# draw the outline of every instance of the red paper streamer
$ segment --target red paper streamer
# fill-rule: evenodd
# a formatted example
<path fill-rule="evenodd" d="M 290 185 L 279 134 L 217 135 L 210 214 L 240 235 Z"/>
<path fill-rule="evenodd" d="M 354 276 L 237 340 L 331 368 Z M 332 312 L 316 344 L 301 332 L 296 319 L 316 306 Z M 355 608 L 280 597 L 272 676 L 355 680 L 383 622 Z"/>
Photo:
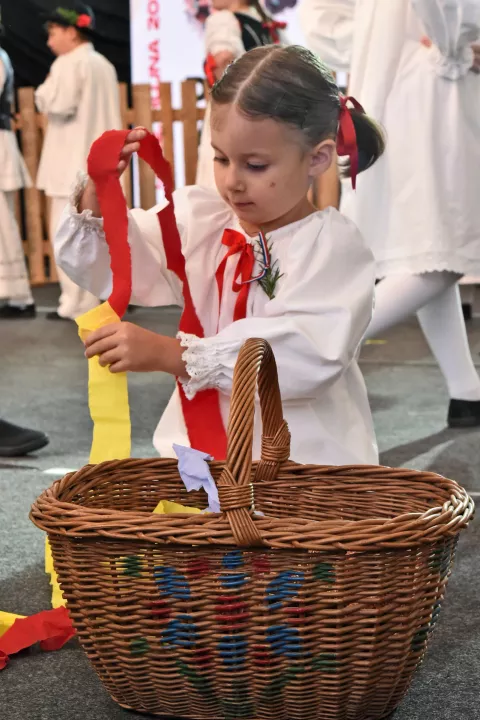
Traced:
<path fill-rule="evenodd" d="M 39 642 L 43 651 L 51 651 L 58 650 L 72 638 L 75 634 L 69 614 L 65 606 L 55 609 L 41 612 L 26 618 L 16 619 L 12 626 L 0 637 L 0 670 L 4 669 L 9 661 L 9 656 L 19 652 Z"/>

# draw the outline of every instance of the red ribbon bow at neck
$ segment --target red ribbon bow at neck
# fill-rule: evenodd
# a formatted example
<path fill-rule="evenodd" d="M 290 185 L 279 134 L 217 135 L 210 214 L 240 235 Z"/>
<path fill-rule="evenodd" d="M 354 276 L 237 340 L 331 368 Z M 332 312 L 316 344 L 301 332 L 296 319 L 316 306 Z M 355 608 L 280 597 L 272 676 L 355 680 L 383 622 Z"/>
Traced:
<path fill-rule="evenodd" d="M 222 244 L 227 246 L 229 249 L 219 266 L 216 272 L 216 280 L 218 288 L 219 298 L 219 306 L 220 308 L 223 294 L 224 279 L 226 266 L 229 258 L 235 255 L 240 254 L 237 264 L 232 285 L 232 289 L 238 296 L 235 305 L 233 320 L 236 321 L 246 317 L 247 306 L 250 284 L 249 282 L 252 276 L 255 260 L 252 244 L 248 242 L 244 235 L 234 230 L 226 229 L 223 235 Z"/>
<path fill-rule="evenodd" d="M 341 106 L 340 110 L 339 123 L 337 138 L 337 153 L 339 157 L 348 156 L 350 159 L 350 168 L 352 187 L 356 190 L 356 180 L 358 173 L 359 162 L 357 138 L 355 127 L 351 112 L 348 106 L 349 101 L 353 105 L 354 109 L 360 113 L 366 113 L 360 103 L 354 98 L 350 96 L 340 96 L 340 102 Z"/>

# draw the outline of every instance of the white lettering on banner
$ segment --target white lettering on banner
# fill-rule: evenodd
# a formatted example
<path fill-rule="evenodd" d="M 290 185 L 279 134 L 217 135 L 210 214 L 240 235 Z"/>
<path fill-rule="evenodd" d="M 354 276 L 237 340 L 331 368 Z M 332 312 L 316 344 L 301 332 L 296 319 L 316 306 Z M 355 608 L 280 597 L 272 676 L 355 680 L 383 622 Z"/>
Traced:
<path fill-rule="evenodd" d="M 160 109 L 160 93 L 159 84 L 161 80 L 160 61 L 161 57 L 160 52 L 160 40 L 158 33 L 160 29 L 160 5 L 158 0 L 149 0 L 148 5 L 147 30 L 155 32 L 157 36 L 148 43 L 149 63 L 149 74 L 151 89 L 152 107 L 155 109 Z"/>
<path fill-rule="evenodd" d="M 160 0 L 130 0 L 131 67 L 132 84 L 150 84 L 151 104 L 154 110 L 160 110 L 160 89 L 159 85 L 162 79 L 162 38 L 161 7 L 164 3 Z M 133 181 L 135 206 L 139 204 L 139 191 L 138 164 L 135 160 L 133 167 Z M 160 123 L 154 123 L 151 130 L 162 143 L 162 127 Z M 157 183 L 157 198 L 159 202 L 164 194 L 160 183 Z"/>

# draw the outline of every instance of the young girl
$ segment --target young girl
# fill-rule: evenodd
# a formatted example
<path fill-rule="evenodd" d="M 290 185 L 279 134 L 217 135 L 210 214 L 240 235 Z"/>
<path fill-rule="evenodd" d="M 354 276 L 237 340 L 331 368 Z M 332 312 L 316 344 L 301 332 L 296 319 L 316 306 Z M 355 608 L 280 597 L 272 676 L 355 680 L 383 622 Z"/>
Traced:
<path fill-rule="evenodd" d="M 356 361 L 357 349 L 371 318 L 375 269 L 372 256 L 353 224 L 333 209 L 317 212 L 306 198 L 312 180 L 330 168 L 338 129 L 341 137 L 356 129 L 361 171 L 373 163 L 384 149 L 382 135 L 363 113 L 348 109 L 330 75 L 310 51 L 293 46 L 257 48 L 236 61 L 212 90 L 212 136 L 218 192 L 193 186 L 177 190 L 174 199 L 190 296 L 204 336 L 194 335 L 186 304 L 177 339 L 167 338 L 128 323 L 113 324 L 92 333 L 86 344 L 88 357 L 98 355 L 103 366 L 110 366 L 111 371 L 164 371 L 180 378 L 185 397 L 177 388 L 156 430 L 154 444 L 162 456 L 171 456 L 173 442 L 208 451 L 215 440 L 210 403 L 213 394 L 219 402 L 223 425 L 227 423 L 234 366 L 242 344 L 250 337 L 265 338 L 272 346 L 277 360 L 285 417 L 292 433 L 291 458 L 304 463 L 348 464 L 377 462 L 377 453 L 365 385 Z M 100 296 L 108 296 L 111 279 L 108 255 L 94 185 L 89 180 L 78 189 L 63 217 L 56 239 L 56 259 L 75 281 Z M 170 237 L 161 238 L 156 206 L 151 211 L 133 210 L 129 218 L 129 238 L 132 254 L 134 303 L 151 306 L 183 304 L 181 283 L 166 266 Z M 122 172 L 145 132 L 136 128 L 127 138 L 118 169 Z M 192 419 L 191 398 L 205 398 L 205 410 Z M 263 236 L 269 248 L 271 270 L 264 275 Z M 255 426 L 254 458 L 260 458 L 261 426 Z"/>
<path fill-rule="evenodd" d="M 451 427 L 480 426 L 480 380 L 471 357 L 459 296 L 458 281 L 462 275 L 480 276 L 480 206 L 478 195 L 480 172 L 480 1 L 476 0 L 331 0 L 304 0 L 301 7 L 305 33 L 312 49 L 336 70 L 351 70 L 350 91 L 367 103 L 375 119 L 384 125 L 389 139 L 387 153 L 367 177 L 355 197 L 345 195 L 345 205 L 365 236 L 377 259 L 377 273 L 381 281 L 377 288 L 375 312 L 367 337 L 379 337 L 387 330 L 417 312 L 419 323 L 444 375 L 451 399 L 447 420 Z"/>
<path fill-rule="evenodd" d="M 213 0 L 213 9 L 216 11 L 209 16 L 205 24 L 205 42 L 206 56 L 205 71 L 210 87 L 221 78 L 226 67 L 245 52 L 256 47 L 279 43 L 286 44 L 281 31 L 286 24 L 275 22 L 265 13 L 258 0 Z M 216 188 L 213 170 L 213 152 L 211 144 L 210 121 L 210 105 L 208 105 L 199 148 L 198 165 L 196 181 L 200 185 L 211 188 Z"/>

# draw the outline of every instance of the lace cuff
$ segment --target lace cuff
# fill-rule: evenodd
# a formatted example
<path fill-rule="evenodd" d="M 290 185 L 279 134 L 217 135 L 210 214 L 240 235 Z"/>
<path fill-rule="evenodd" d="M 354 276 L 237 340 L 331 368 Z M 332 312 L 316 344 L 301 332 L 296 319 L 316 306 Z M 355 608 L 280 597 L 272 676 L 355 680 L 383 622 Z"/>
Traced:
<path fill-rule="evenodd" d="M 471 47 L 466 47 L 455 58 L 444 56 L 436 46 L 432 46 L 430 50 L 430 58 L 437 74 L 449 80 L 455 81 L 465 76 L 472 68 L 474 60 L 474 54 Z"/>
<path fill-rule="evenodd" d="M 210 343 L 194 335 L 178 332 L 177 337 L 180 341 L 182 347 L 186 348 L 182 358 L 186 364 L 186 369 L 190 379 L 181 379 L 187 399 L 192 400 L 198 392 L 205 389 L 210 388 L 220 389 L 220 374 L 221 364 L 219 361 L 219 349 Z"/>
<path fill-rule="evenodd" d="M 69 199 L 69 206 L 70 222 L 76 226 L 80 226 L 87 231 L 93 231 L 99 235 L 103 235 L 103 218 L 98 218 L 93 216 L 93 212 L 89 209 L 85 209 L 80 213 L 78 209 L 79 204 L 89 179 L 87 174 L 80 171 L 77 175 L 76 181 Z"/>

